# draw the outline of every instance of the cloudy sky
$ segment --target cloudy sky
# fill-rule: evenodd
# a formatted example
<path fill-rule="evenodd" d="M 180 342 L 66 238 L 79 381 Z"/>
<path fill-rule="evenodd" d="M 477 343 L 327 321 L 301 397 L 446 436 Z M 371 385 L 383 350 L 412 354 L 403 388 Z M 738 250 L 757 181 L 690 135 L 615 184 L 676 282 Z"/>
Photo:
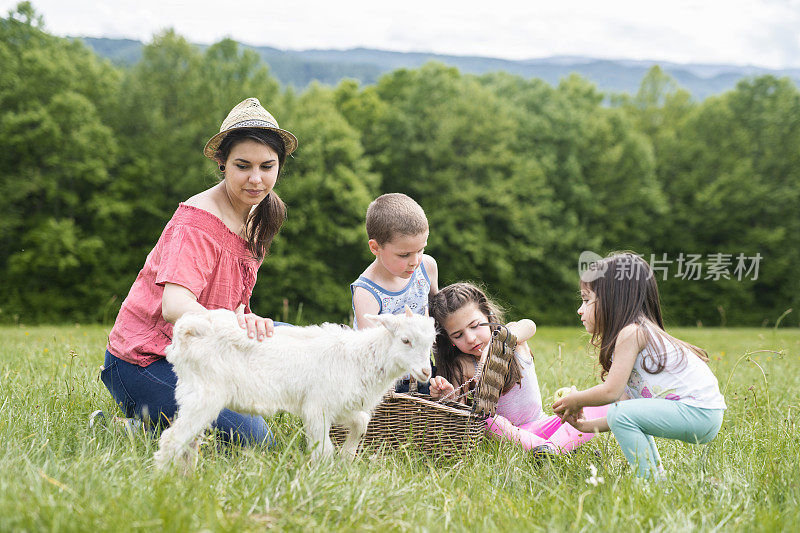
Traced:
<path fill-rule="evenodd" d="M 31 0 L 36 10 L 44 16 L 46 29 L 56 35 L 125 37 L 149 41 L 154 33 L 170 27 L 194 43 L 212 43 L 229 36 L 243 43 L 289 49 L 364 47 L 403 51 L 420 51 L 462 55 L 477 55 L 516 59 L 572 55 L 606 58 L 652 59 L 677 62 L 725 63 L 780 68 L 800 68 L 800 0 L 554 0 L 481 0 L 283 0 L 176 1 L 172 0 Z M 18 1 L 0 0 L 3 17 Z"/>

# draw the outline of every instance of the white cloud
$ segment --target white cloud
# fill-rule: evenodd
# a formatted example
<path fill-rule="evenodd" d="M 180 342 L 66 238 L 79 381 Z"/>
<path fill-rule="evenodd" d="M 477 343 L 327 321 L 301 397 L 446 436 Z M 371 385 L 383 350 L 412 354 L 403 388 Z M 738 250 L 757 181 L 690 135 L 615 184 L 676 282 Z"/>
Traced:
<path fill-rule="evenodd" d="M 775 67 L 800 67 L 800 0 L 674 0 L 670 2 L 631 0 L 564 0 L 556 3 L 531 0 L 502 1 L 407 0 L 403 2 L 294 0 L 289 2 L 142 0 L 123 2 L 95 0 L 34 0 L 34 7 L 43 14 L 48 30 L 60 35 L 129 37 L 149 41 L 154 34 L 170 26 L 192 42 L 213 43 L 226 36 L 251 44 L 290 49 L 367 47 L 408 51 L 427 51 L 464 55 L 482 55 L 518 59 L 559 55 L 576 55 L 613 58 L 656 59 L 679 62 L 733 63 Z M 17 0 L 0 0 L 3 13 L 16 6 Z"/>

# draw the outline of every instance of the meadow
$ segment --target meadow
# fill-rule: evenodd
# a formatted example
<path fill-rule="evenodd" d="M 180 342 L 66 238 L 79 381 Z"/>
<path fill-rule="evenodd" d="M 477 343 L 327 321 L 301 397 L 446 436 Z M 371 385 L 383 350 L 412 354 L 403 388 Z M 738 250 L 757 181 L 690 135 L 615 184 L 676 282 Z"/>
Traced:
<path fill-rule="evenodd" d="M 667 482 L 652 485 L 635 480 L 612 436 L 603 434 L 569 457 L 539 465 L 522 450 L 509 444 L 488 441 L 471 457 L 434 462 L 413 451 L 362 454 L 354 463 L 309 463 L 297 419 L 283 413 L 270 421 L 279 443 L 274 449 L 219 449 L 211 440 L 203 446 L 198 469 L 192 477 L 158 475 L 151 466 L 155 442 L 144 433 L 129 433 L 114 424 L 88 429 L 87 416 L 97 408 L 113 414 L 116 408 L 97 375 L 108 329 L 104 326 L 0 327 L 0 531 L 84 531 L 88 530 L 247 531 L 275 528 L 282 530 L 380 531 L 409 530 L 497 531 L 544 530 L 769 531 L 790 530 L 800 519 L 800 446 L 797 432 L 800 412 L 800 329 L 672 329 L 673 334 L 706 348 L 729 407 L 719 436 L 708 447 L 658 440 L 668 476 Z M 541 328 L 532 343 L 545 406 L 556 388 L 566 385 L 589 386 L 597 381 L 595 363 L 587 348 L 587 337 L 576 328 Z M 592 464 L 599 470 L 590 483 Z"/>

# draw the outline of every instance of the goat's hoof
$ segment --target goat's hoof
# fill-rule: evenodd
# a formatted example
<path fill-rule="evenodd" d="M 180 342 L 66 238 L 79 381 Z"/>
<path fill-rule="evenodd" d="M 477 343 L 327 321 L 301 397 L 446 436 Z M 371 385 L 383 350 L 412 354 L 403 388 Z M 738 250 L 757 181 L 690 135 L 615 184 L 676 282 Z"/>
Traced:
<path fill-rule="evenodd" d="M 174 454 L 162 453 L 160 449 L 154 456 L 154 465 L 156 469 L 161 472 L 169 472 L 174 470 L 178 471 L 185 476 L 191 476 L 195 469 L 197 464 L 197 455 L 193 454 L 188 450 Z"/>
<path fill-rule="evenodd" d="M 154 460 L 153 462 L 156 469 L 157 470 L 162 472 L 166 471 L 172 462 L 166 453 L 162 450 L 158 450 L 154 455 Z"/>
<path fill-rule="evenodd" d="M 352 462 L 356 458 L 357 454 L 357 448 L 351 448 L 345 449 L 344 447 L 339 450 L 339 457 L 344 460 L 348 462 Z"/>

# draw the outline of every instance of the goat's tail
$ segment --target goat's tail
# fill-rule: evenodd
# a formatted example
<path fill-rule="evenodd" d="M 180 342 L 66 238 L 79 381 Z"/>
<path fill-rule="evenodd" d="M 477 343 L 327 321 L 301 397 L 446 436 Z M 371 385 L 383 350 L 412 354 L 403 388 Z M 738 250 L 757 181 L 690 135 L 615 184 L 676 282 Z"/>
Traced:
<path fill-rule="evenodd" d="M 208 315 L 199 313 L 186 313 L 177 320 L 173 328 L 172 343 L 166 350 L 166 357 L 169 362 L 174 363 L 174 358 L 184 351 L 190 338 L 204 336 L 212 333 L 212 324 Z"/>

